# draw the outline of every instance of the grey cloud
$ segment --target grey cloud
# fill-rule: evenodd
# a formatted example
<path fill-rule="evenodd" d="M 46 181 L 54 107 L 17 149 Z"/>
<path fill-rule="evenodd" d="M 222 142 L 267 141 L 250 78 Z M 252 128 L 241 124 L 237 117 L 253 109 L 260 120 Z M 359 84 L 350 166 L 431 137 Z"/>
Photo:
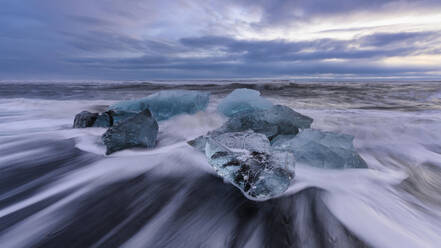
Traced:
<path fill-rule="evenodd" d="M 406 43 L 408 46 L 416 42 L 423 42 L 429 40 L 436 39 L 441 36 L 441 32 L 402 32 L 400 33 L 376 33 L 371 35 L 365 36 L 360 39 L 363 45 L 372 46 L 376 47 L 390 45 L 395 45 L 398 43 Z"/>
<path fill-rule="evenodd" d="M 396 67 L 386 66 L 373 62 L 380 58 L 395 56 L 404 56 L 418 52 L 418 47 L 406 47 L 385 49 L 381 48 L 364 48 L 356 49 L 350 48 L 350 44 L 363 42 L 367 37 L 361 37 L 351 41 L 346 41 L 327 39 L 316 40 L 305 42 L 291 42 L 280 40 L 266 41 L 237 40 L 232 38 L 215 36 L 187 38 L 181 40 L 182 47 L 178 46 L 183 51 L 198 51 L 202 54 L 206 54 L 215 49 L 224 51 L 221 55 L 212 55 L 201 57 L 180 57 L 170 53 L 152 56 L 147 55 L 135 58 L 115 59 L 88 59 L 70 60 L 69 63 L 92 67 L 96 69 L 117 70 L 136 72 L 161 72 L 165 74 L 170 70 L 184 73 L 195 72 L 191 75 L 211 75 L 211 77 L 282 76 L 280 75 L 337 74 L 384 75 L 394 73 L 423 73 L 437 70 L 436 67 Z M 324 61 L 327 59 L 344 59 L 344 61 Z M 309 49 L 315 49 L 312 53 Z"/>
<path fill-rule="evenodd" d="M 191 2 L 180 0 L 149 1 L 135 0 L 129 1 L 65 0 L 17 0 L 2 2 L 0 8 L 0 79 L 26 76 L 31 77 L 51 76 L 74 77 L 132 78 L 206 77 L 289 76 L 313 74 L 355 74 L 366 75 L 375 74 L 424 73 L 440 70 L 435 67 L 387 67 L 373 61 L 388 57 L 440 53 L 440 32 L 377 33 L 348 40 L 320 39 L 305 41 L 267 40 L 239 40 L 231 37 L 228 29 L 234 29 L 236 23 L 227 25 L 223 21 L 230 8 L 238 5 L 250 11 L 262 10 L 262 18 L 254 24 L 264 26 L 281 25 L 293 21 L 306 22 L 312 18 L 345 14 L 361 11 L 380 11 L 393 5 L 422 7 L 429 8 L 441 6 L 441 2 L 426 0 L 415 1 L 375 0 L 371 1 L 351 0 L 332 1 L 324 0 L 297 1 L 269 0 L 229 0 L 218 2 L 197 0 Z M 207 9 L 212 4 L 216 6 Z"/>
<path fill-rule="evenodd" d="M 205 50 L 214 48 L 237 55 L 244 61 L 264 61 L 268 62 L 273 61 L 292 61 L 313 60 L 336 59 L 361 59 L 380 58 L 392 56 L 403 56 L 418 52 L 419 48 L 415 46 L 411 46 L 387 48 L 382 48 L 383 45 L 401 40 L 418 37 L 418 32 L 411 35 L 404 33 L 389 34 L 381 33 L 383 34 L 365 36 L 352 40 L 345 40 L 323 39 L 309 41 L 291 42 L 282 40 L 260 41 L 235 40 L 230 38 L 220 37 L 210 37 L 190 38 L 182 39 L 181 43 L 192 48 Z M 354 48 L 350 45 L 362 45 L 358 49 Z M 424 37 L 429 34 L 423 33 L 419 36 Z M 371 48 L 376 45 L 379 47 Z"/>

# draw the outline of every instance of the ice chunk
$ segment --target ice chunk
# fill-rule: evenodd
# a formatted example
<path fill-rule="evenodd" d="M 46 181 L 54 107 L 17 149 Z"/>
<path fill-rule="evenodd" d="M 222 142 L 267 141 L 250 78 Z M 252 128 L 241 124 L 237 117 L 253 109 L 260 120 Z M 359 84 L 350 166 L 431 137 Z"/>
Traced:
<path fill-rule="evenodd" d="M 214 130 L 207 133 L 206 135 L 200 136 L 193 140 L 186 142 L 195 148 L 200 151 L 204 153 L 207 140 L 210 138 L 222 143 L 229 144 L 229 148 L 239 146 L 237 145 L 233 146 L 234 141 L 244 145 L 250 146 L 254 145 L 259 146 L 257 145 L 262 145 L 261 149 L 258 149 L 259 151 L 263 151 L 264 147 L 266 150 L 270 149 L 270 144 L 267 138 L 261 134 L 248 136 L 255 133 L 250 130 L 243 132 L 222 132 L 218 130 Z M 242 149 L 257 149 L 257 148 L 248 147 Z"/>
<path fill-rule="evenodd" d="M 132 112 L 120 111 L 114 111 L 110 110 L 103 113 L 92 113 L 87 111 L 83 111 L 75 116 L 73 127 L 75 128 L 98 127 L 110 127 L 128 118 L 136 115 L 137 113 Z"/>
<path fill-rule="evenodd" d="M 82 112 L 76 115 L 74 119 L 73 129 L 74 128 L 84 128 L 93 126 L 98 116 L 98 113 L 93 113 L 86 111 L 82 111 Z"/>
<path fill-rule="evenodd" d="M 110 106 L 108 109 L 116 111 L 139 112 L 149 108 L 154 118 L 159 121 L 168 119 L 175 115 L 187 113 L 189 114 L 193 114 L 199 111 L 203 111 L 207 107 L 209 100 L 209 93 L 197 91 L 181 90 L 171 90 L 167 91 L 160 91 L 144 98 L 120 102 Z"/>
<path fill-rule="evenodd" d="M 231 116 L 237 113 L 245 111 L 251 111 L 258 110 L 267 109 L 271 108 L 273 104 L 268 100 L 260 96 L 260 92 L 255 90 L 248 89 L 242 88 L 244 89 L 236 89 L 222 100 L 218 106 L 218 111 L 226 116 Z"/>
<path fill-rule="evenodd" d="M 111 111 L 109 111 L 99 114 L 94 124 L 93 123 L 93 127 L 111 127 L 113 124 L 113 119 Z"/>
<path fill-rule="evenodd" d="M 272 142 L 275 137 L 290 135 L 291 139 L 296 133 L 297 135 L 299 129 L 309 128 L 313 120 L 312 118 L 300 114 L 296 112 L 288 107 L 280 105 L 275 105 L 269 109 L 238 113 L 234 115 L 225 123 L 219 128 L 210 132 L 205 136 L 201 136 L 187 143 L 201 151 L 205 150 L 206 136 L 215 137 L 223 133 L 234 132 L 240 132 L 249 130 L 266 135 Z"/>
<path fill-rule="evenodd" d="M 310 127 L 313 120 L 312 118 L 303 115 L 286 106 L 280 105 L 275 105 L 268 109 L 248 112 L 248 111 L 235 114 L 220 128 L 220 131 L 225 132 L 233 132 L 244 131 L 250 129 L 256 132 L 265 134 L 271 141 L 275 136 L 283 134 L 297 134 L 299 129 L 299 128 L 304 129 Z"/>
<path fill-rule="evenodd" d="M 156 145 L 156 141 L 158 130 L 158 125 L 156 121 L 152 116 L 149 110 L 147 109 L 143 111 L 114 125 L 114 126 L 110 128 L 103 134 L 102 139 L 107 148 L 106 155 L 110 154 L 114 152 L 128 148 L 135 147 L 153 147 Z"/>
<path fill-rule="evenodd" d="M 255 200 L 266 200 L 281 194 L 288 189 L 294 176 L 294 172 L 295 160 L 293 154 L 285 151 L 273 150 L 266 136 L 250 131 L 245 132 L 225 133 L 214 136 L 210 136 L 206 137 L 205 148 L 205 154 L 210 164 L 220 176 L 231 183 L 242 191 L 246 197 Z"/>
<path fill-rule="evenodd" d="M 353 136 L 349 135 L 330 132 L 326 132 L 312 129 L 305 129 L 294 137 L 290 136 L 281 136 L 276 138 L 273 143 L 273 148 L 293 152 L 297 162 L 320 168 L 331 168 L 335 169 L 342 168 L 367 168 L 367 164 L 356 151 L 353 145 Z"/>
<path fill-rule="evenodd" d="M 225 133 L 217 135 L 211 135 L 210 139 L 211 138 L 227 147 L 227 148 L 235 150 L 243 151 L 243 150 L 259 152 L 263 153 L 264 152 L 268 153 L 271 148 L 270 142 L 268 140 L 264 135 L 260 134 L 250 131 L 245 132 L 239 132 Z"/>
<path fill-rule="evenodd" d="M 291 134 L 293 135 L 279 135 L 275 137 L 271 140 L 271 145 L 278 144 L 280 144 L 286 141 L 290 140 L 296 136 L 296 135 Z"/>
<path fill-rule="evenodd" d="M 106 112 L 107 113 L 110 115 L 111 119 L 111 126 L 118 124 L 118 123 L 136 115 L 138 114 L 136 112 L 120 111 L 113 111 L 111 110 Z"/>

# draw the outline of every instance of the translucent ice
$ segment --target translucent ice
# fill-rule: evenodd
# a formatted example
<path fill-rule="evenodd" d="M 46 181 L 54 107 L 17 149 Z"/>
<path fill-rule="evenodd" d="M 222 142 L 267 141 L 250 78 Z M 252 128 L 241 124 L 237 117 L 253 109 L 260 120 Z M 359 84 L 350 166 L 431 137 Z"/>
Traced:
<path fill-rule="evenodd" d="M 128 148 L 135 147 L 153 147 L 156 145 L 156 141 L 158 130 L 158 125 L 156 121 L 152 116 L 148 109 L 147 109 L 139 113 L 118 123 L 111 127 L 103 134 L 102 139 L 107 148 L 106 154 L 110 154 L 114 152 Z"/>
<path fill-rule="evenodd" d="M 136 112 L 120 111 L 113 111 L 111 110 L 106 112 L 111 118 L 111 126 L 118 124 L 118 123 L 136 115 L 138 114 Z"/>
<path fill-rule="evenodd" d="M 102 113 L 98 115 L 96 120 L 93 124 L 93 127 L 110 127 L 113 125 L 113 121 L 112 112 L 114 111 L 108 111 L 103 113 Z"/>
<path fill-rule="evenodd" d="M 167 91 L 160 91 L 144 98 L 120 102 L 110 106 L 110 110 L 118 111 L 139 112 L 149 108 L 154 118 L 159 121 L 168 119 L 176 115 L 185 113 L 192 114 L 203 110 L 207 107 L 209 100 L 209 93 L 197 91 L 183 90 L 171 90 Z"/>
<path fill-rule="evenodd" d="M 260 92 L 255 90 L 248 89 L 242 88 L 244 89 L 236 89 L 222 100 L 218 106 L 218 111 L 226 116 L 231 116 L 237 113 L 245 111 L 251 111 L 258 110 L 267 109 L 271 108 L 273 104 L 268 100 L 260 96 Z"/>
<path fill-rule="evenodd" d="M 312 166 L 322 168 L 331 168 L 335 169 L 342 168 L 367 168 L 366 162 L 364 161 L 356 151 L 353 145 L 353 136 L 348 135 L 322 131 L 311 129 L 305 129 L 294 137 L 290 136 L 279 136 L 273 141 L 273 148 L 287 151 L 291 151 L 294 155 L 298 163 L 303 163 Z"/>
<path fill-rule="evenodd" d="M 285 151 L 273 150 L 266 136 L 252 131 L 243 132 L 225 133 L 214 136 L 210 136 L 206 137 L 205 148 L 205 154 L 210 164 L 220 176 L 231 183 L 242 191 L 246 197 L 255 200 L 266 200 L 281 194 L 288 189 L 294 175 L 295 160 L 293 154 Z"/>
<path fill-rule="evenodd" d="M 286 106 L 280 105 L 275 105 L 268 109 L 262 110 L 241 112 L 234 115 L 220 128 L 220 131 L 227 132 L 225 131 L 231 132 L 244 131 L 250 129 L 256 132 L 265 134 L 271 141 L 275 136 L 283 134 L 297 134 L 299 129 L 299 128 L 304 129 L 310 127 L 313 120 L 312 118 L 303 115 Z"/>
<path fill-rule="evenodd" d="M 271 140 L 271 145 L 278 144 L 280 144 L 284 142 L 292 139 L 297 135 L 293 134 L 290 134 L 292 135 L 279 135 L 275 137 Z"/>
<path fill-rule="evenodd" d="M 254 151 L 263 153 L 264 152 L 268 153 L 271 148 L 270 142 L 268 140 L 264 135 L 250 131 L 244 132 L 238 132 L 224 133 L 216 135 L 212 135 L 208 138 L 214 140 L 220 143 L 230 149 L 239 150 Z"/>

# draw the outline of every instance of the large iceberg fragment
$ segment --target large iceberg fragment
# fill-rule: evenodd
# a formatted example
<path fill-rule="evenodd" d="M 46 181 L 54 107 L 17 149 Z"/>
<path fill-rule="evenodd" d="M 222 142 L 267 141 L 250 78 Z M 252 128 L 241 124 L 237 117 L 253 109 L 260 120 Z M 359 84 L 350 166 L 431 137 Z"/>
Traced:
<path fill-rule="evenodd" d="M 232 92 L 221 101 L 218 106 L 218 111 L 226 116 L 231 116 L 237 113 L 247 111 L 253 111 L 258 110 L 267 109 L 271 108 L 273 104 L 268 100 L 260 96 L 260 92 L 255 90 L 247 89 L 243 88 L 241 89 L 237 89 Z"/>
<path fill-rule="evenodd" d="M 207 158 L 209 163 L 219 175 L 242 191 L 246 197 L 255 200 L 266 200 L 281 194 L 287 190 L 294 176 L 295 159 L 292 153 L 272 149 L 268 139 L 264 135 L 250 131 L 243 132 L 223 133 L 205 137 L 205 146 L 203 150 Z"/>
<path fill-rule="evenodd" d="M 320 168 L 330 168 L 334 169 L 343 168 L 367 168 L 367 164 L 356 151 L 353 145 L 353 136 L 345 134 L 341 134 L 332 132 L 327 132 L 311 129 L 306 129 L 295 136 L 280 136 L 275 139 L 272 145 L 274 148 L 286 151 L 291 151 L 294 155 L 297 162 Z"/>
<path fill-rule="evenodd" d="M 108 129 L 102 136 L 102 140 L 105 145 L 107 149 L 106 152 L 107 155 L 120 150 L 133 147 L 153 147 L 156 145 L 156 141 L 158 130 L 158 125 L 156 121 L 152 116 L 149 110 L 147 109 L 139 113 L 116 124 Z"/>
<path fill-rule="evenodd" d="M 278 135 L 297 134 L 299 129 L 309 128 L 314 119 L 303 115 L 286 106 L 280 105 L 275 105 L 268 109 L 262 110 L 241 112 L 234 115 L 218 130 L 222 132 L 233 132 L 244 131 L 250 129 L 256 132 L 264 134 L 271 140 Z"/>
<path fill-rule="evenodd" d="M 209 93 L 197 91 L 183 90 L 171 90 L 167 91 L 160 91 L 144 98 L 120 102 L 110 106 L 109 109 L 116 111 L 139 112 L 149 108 L 154 118 L 159 121 L 168 119 L 175 115 L 187 113 L 189 114 L 193 114 L 199 111 L 203 111 L 207 107 L 209 100 Z"/>

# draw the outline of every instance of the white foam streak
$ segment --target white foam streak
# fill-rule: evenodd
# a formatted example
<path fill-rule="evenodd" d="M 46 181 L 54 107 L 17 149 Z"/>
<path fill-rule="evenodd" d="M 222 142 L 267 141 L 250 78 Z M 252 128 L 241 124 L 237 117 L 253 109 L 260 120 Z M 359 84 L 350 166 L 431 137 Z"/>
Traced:
<path fill-rule="evenodd" d="M 329 170 L 313 168 L 299 165 L 296 172 L 296 182 L 286 193 L 292 194 L 306 187 L 317 187 L 325 190 L 324 200 L 330 210 L 344 225 L 357 235 L 375 247 L 434 247 L 441 242 L 440 232 L 441 223 L 439 219 L 434 221 L 430 216 L 409 204 L 410 201 L 418 201 L 399 191 L 395 187 L 401 183 L 408 176 L 401 172 L 389 170 L 386 172 L 382 171 L 353 169 L 347 170 Z"/>
<path fill-rule="evenodd" d="M 67 211 L 58 211 L 90 190 L 86 187 L 71 194 L 45 209 L 37 213 L 18 223 L 9 229 L 0 236 L 0 244 L 4 247 L 13 248 L 30 247 L 35 243 L 42 239 L 40 238 L 48 235 L 58 226 L 64 221 L 68 221 L 69 216 Z M 64 214 L 56 214 L 61 212 Z"/>

